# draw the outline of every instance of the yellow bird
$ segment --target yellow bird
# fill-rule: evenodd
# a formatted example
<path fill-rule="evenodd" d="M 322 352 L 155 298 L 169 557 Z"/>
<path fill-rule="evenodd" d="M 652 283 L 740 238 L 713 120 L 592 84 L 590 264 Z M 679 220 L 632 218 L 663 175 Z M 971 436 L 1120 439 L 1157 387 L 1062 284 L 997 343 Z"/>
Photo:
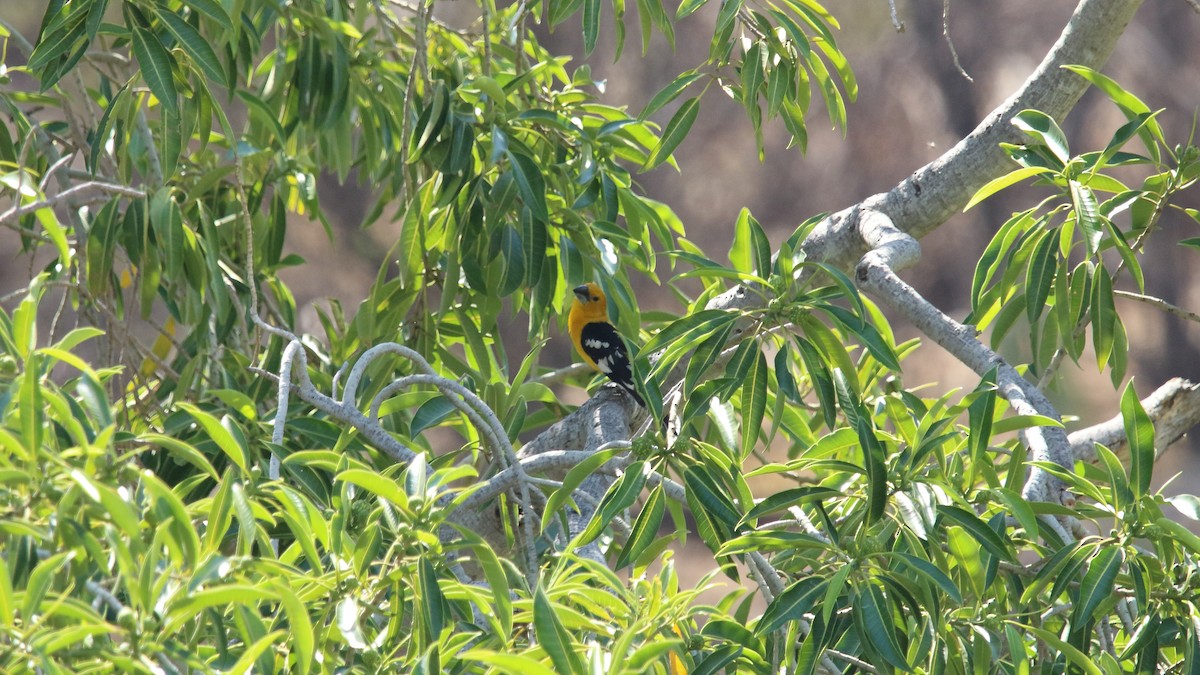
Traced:
<path fill-rule="evenodd" d="M 573 289 L 575 300 L 570 311 L 568 322 L 569 335 L 577 351 L 586 363 L 615 383 L 635 399 L 638 405 L 644 408 L 647 404 L 636 391 L 628 350 L 622 338 L 608 318 L 606 297 L 597 284 L 589 282 Z"/>

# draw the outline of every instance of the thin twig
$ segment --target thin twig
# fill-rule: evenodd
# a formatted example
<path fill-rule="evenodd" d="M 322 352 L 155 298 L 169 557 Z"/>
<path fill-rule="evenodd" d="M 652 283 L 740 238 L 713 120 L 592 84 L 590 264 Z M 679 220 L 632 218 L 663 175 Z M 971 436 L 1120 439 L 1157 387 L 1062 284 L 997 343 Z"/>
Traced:
<path fill-rule="evenodd" d="M 99 181 L 89 181 L 69 188 L 52 196 L 26 204 L 14 206 L 0 215 L 0 224 L 6 224 L 25 215 L 47 207 L 53 207 L 68 199 L 72 199 L 89 190 L 96 190 L 133 198 L 146 198 L 146 193 L 144 191 L 121 185 Z"/>
<path fill-rule="evenodd" d="M 1143 294 L 1121 290 L 1113 290 L 1115 296 L 1122 297 L 1153 306 L 1172 314 L 1191 321 L 1200 323 L 1200 315 L 1173 304 L 1160 298 Z"/>
<path fill-rule="evenodd" d="M 954 65 L 960 74 L 969 82 L 974 82 L 973 78 L 966 72 L 961 63 L 952 38 L 949 31 L 949 20 L 948 18 L 950 6 L 950 0 L 944 0 L 943 11 L 943 35 L 951 53 Z"/>
<path fill-rule="evenodd" d="M 889 10 L 891 21 L 894 28 L 898 33 L 903 33 L 905 30 L 905 26 L 899 17 L 895 0 L 888 0 Z"/>

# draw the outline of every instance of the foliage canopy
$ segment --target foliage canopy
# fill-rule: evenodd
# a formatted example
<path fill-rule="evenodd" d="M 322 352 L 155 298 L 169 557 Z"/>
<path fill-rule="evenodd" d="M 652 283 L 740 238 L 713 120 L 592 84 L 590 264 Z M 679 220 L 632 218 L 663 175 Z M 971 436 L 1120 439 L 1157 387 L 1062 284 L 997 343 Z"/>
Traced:
<path fill-rule="evenodd" d="M 1017 113 L 1007 174 L 981 176 L 967 208 L 1018 182 L 1043 186 L 1048 197 L 1005 222 L 975 268 L 969 324 L 990 330 L 994 345 L 1027 329 L 1025 386 L 1046 386 L 1065 359 L 1095 362 L 1121 391 L 1121 439 L 1106 446 L 1074 440 L 1078 462 L 1057 462 L 1037 449 L 1043 433 L 1069 440 L 1054 409 L 1022 407 L 997 356 L 973 391 L 929 396 L 900 380 L 918 341 L 898 342 L 862 272 L 809 254 L 826 217 L 808 218 L 775 250 L 748 210 L 737 218 L 726 265 L 696 247 L 669 206 L 643 193 L 636 174 L 673 162 L 706 97 L 722 91 L 742 103 L 763 153 L 762 126 L 779 119 L 802 149 L 813 92 L 838 128 L 858 86 L 835 37 L 839 22 L 814 0 L 723 1 L 715 9 L 707 58 L 681 73 L 638 112 L 600 103 L 590 69 L 542 47 L 536 25 L 581 24 L 586 53 L 609 31 L 622 52 L 628 22 L 624 0 L 546 0 L 502 6 L 483 0 L 469 27 L 447 24 L 430 2 L 167 0 L 51 0 L 33 39 L 2 26 L 0 192 L 11 206 L 0 217 L 39 272 L 0 309 L 0 663 L 5 672 L 137 671 L 683 672 L 908 672 L 1200 672 L 1200 541 L 1164 507 L 1200 518 L 1196 497 L 1165 498 L 1151 489 L 1160 411 L 1125 382 L 1129 346 L 1114 297 L 1144 290 L 1143 245 L 1164 216 L 1198 217 L 1170 202 L 1200 175 L 1197 149 L 1173 145 L 1148 105 L 1088 64 L 1073 67 L 1128 118 L 1102 150 L 1073 154 L 1054 116 L 1033 109 Z M 295 337 L 297 304 L 278 272 L 306 262 L 283 251 L 291 216 L 324 220 L 316 179 L 328 174 L 374 187 L 368 222 L 395 217 L 403 232 L 353 318 L 335 304 L 319 313 L 324 335 Z M 584 386 L 591 375 L 542 360 L 576 285 L 594 278 L 606 289 L 615 324 L 638 345 L 648 414 L 607 386 L 576 410 L 558 399 L 563 382 Z M 674 549 L 692 534 L 711 550 L 719 572 L 745 584 L 710 603 L 679 583 Z M 641 51 L 707 3 L 638 0 L 634 8 Z M 637 278 L 672 286 L 679 313 L 643 312 L 630 285 Z M 1070 492 L 1062 500 L 1031 490 L 1028 476 L 1042 472 Z M 500 328 L 523 327 L 527 351 L 508 353 Z M 766 476 L 789 486 L 757 499 L 751 483 Z M 128 327 L 137 322 L 155 328 L 148 346 Z"/>

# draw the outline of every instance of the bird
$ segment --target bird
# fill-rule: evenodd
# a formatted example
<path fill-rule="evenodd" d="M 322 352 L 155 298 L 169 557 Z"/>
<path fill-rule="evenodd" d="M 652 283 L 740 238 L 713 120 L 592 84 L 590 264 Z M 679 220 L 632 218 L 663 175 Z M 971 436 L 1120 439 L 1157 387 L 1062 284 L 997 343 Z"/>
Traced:
<path fill-rule="evenodd" d="M 638 405 L 645 408 L 646 403 L 636 390 L 628 348 L 617 330 L 608 319 L 606 297 L 597 284 L 589 282 L 572 289 L 575 297 L 568 319 L 569 334 L 576 350 L 587 364 L 618 385 L 635 400 Z"/>

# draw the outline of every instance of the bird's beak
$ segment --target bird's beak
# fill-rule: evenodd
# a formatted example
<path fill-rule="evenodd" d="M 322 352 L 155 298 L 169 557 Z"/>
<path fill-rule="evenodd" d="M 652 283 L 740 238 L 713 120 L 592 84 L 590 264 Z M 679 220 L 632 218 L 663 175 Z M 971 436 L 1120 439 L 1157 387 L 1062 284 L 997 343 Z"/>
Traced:
<path fill-rule="evenodd" d="M 580 302 L 588 302 L 590 298 L 589 288 L 585 285 L 581 285 L 574 288 L 573 292 Z"/>

